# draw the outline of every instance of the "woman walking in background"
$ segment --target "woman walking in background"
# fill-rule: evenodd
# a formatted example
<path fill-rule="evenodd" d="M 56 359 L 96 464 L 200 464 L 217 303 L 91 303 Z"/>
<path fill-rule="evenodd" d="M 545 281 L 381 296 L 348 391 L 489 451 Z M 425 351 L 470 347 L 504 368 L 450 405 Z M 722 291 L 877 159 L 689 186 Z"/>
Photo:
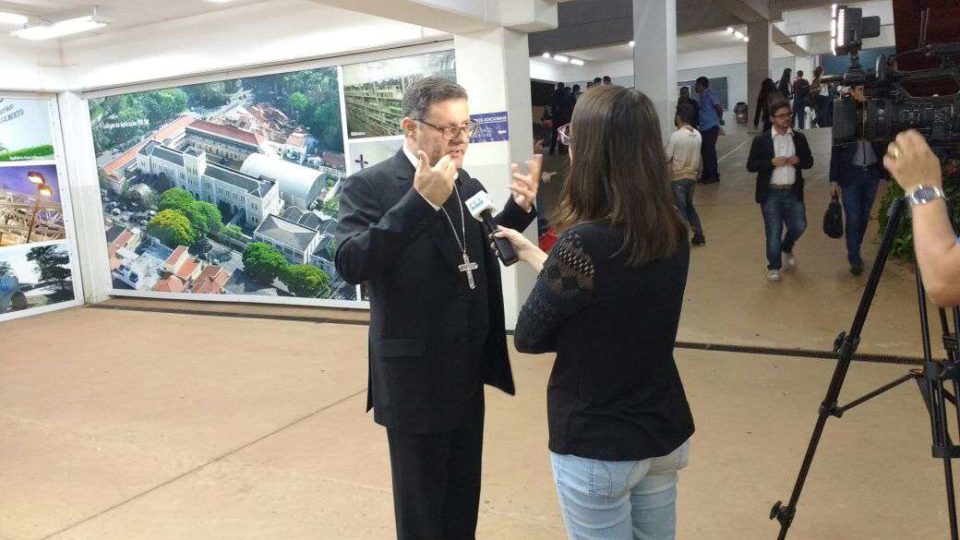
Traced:
<path fill-rule="evenodd" d="M 772 125 L 768 118 L 771 116 L 769 111 L 772 104 L 784 98 L 777 88 L 777 86 L 772 79 L 768 78 L 762 82 L 756 106 L 753 125 L 756 130 L 762 118 L 763 126 L 762 132 L 770 131 Z"/>

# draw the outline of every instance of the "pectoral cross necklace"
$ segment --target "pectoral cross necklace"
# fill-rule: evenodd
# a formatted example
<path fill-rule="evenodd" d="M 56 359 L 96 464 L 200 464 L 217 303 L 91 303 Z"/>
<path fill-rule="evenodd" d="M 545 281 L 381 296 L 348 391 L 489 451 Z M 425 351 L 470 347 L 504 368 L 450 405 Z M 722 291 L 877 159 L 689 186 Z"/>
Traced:
<path fill-rule="evenodd" d="M 459 208 L 460 208 L 462 241 L 451 218 L 446 210 L 442 205 L 440 208 L 449 223 L 458 247 L 461 248 L 463 264 L 458 266 L 459 271 L 466 274 L 468 285 L 471 290 L 476 289 L 476 284 L 473 272 L 478 269 L 478 263 L 470 261 L 466 247 L 466 234 L 464 206 L 456 185 L 454 185 Z"/>

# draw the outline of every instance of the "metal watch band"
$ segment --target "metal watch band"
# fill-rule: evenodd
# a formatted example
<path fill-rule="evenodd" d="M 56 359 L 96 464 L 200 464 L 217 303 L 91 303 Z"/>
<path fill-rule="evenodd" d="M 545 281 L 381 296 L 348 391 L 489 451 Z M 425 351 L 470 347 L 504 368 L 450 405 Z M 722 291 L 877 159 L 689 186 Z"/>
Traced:
<path fill-rule="evenodd" d="M 910 195 L 908 198 L 912 206 L 925 205 L 937 199 L 946 199 L 944 192 L 939 187 L 919 185 Z"/>

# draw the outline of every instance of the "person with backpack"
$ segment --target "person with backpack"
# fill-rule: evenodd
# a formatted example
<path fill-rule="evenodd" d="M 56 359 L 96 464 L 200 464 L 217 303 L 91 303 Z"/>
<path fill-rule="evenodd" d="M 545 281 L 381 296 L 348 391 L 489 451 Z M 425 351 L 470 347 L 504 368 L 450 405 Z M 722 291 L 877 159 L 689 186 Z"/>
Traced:
<path fill-rule="evenodd" d="M 793 84 L 793 127 L 801 130 L 805 129 L 805 119 L 806 113 L 805 109 L 810 91 L 810 83 L 803 76 L 803 70 L 797 70 L 797 78 Z"/>

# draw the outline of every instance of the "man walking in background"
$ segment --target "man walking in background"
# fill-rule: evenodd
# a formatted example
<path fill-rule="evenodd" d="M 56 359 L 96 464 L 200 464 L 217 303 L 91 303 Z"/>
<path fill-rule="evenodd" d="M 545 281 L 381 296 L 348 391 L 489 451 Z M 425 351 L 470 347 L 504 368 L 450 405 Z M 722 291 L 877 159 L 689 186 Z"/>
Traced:
<path fill-rule="evenodd" d="M 810 84 L 803 76 L 804 74 L 802 70 L 797 70 L 797 79 L 793 82 L 792 89 L 794 98 L 793 105 L 794 127 L 801 130 L 805 129 L 806 108 L 810 92 Z"/>
<path fill-rule="evenodd" d="M 701 156 L 703 169 L 701 183 L 706 184 L 719 182 L 718 161 L 716 149 L 716 145 L 722 123 L 723 110 L 718 97 L 709 87 L 710 83 L 707 77 L 699 77 L 696 81 L 695 89 L 699 96 L 699 129 L 702 137 Z"/>
<path fill-rule="evenodd" d="M 784 254 L 788 268 L 794 268 L 798 265 L 793 249 L 806 228 L 805 209 L 803 199 L 804 180 L 802 170 L 812 168 L 814 161 L 808 143 L 804 135 L 791 129 L 791 107 L 789 101 L 783 100 L 772 105 L 770 120 L 773 126 L 771 130 L 756 136 L 753 141 L 747 163 L 747 168 L 750 172 L 757 173 L 755 199 L 761 207 L 765 227 L 767 266 L 767 280 L 775 283 L 781 280 L 781 268 Z"/>
<path fill-rule="evenodd" d="M 693 203 L 693 197 L 697 179 L 699 175 L 701 166 L 701 135 L 692 125 L 694 121 L 696 111 L 691 104 L 683 103 L 678 106 L 674 124 L 679 128 L 670 135 L 666 149 L 667 157 L 670 164 L 672 173 L 671 184 L 674 196 L 675 204 L 685 216 L 693 233 L 691 244 L 702 247 L 705 243 L 702 225 Z"/>

